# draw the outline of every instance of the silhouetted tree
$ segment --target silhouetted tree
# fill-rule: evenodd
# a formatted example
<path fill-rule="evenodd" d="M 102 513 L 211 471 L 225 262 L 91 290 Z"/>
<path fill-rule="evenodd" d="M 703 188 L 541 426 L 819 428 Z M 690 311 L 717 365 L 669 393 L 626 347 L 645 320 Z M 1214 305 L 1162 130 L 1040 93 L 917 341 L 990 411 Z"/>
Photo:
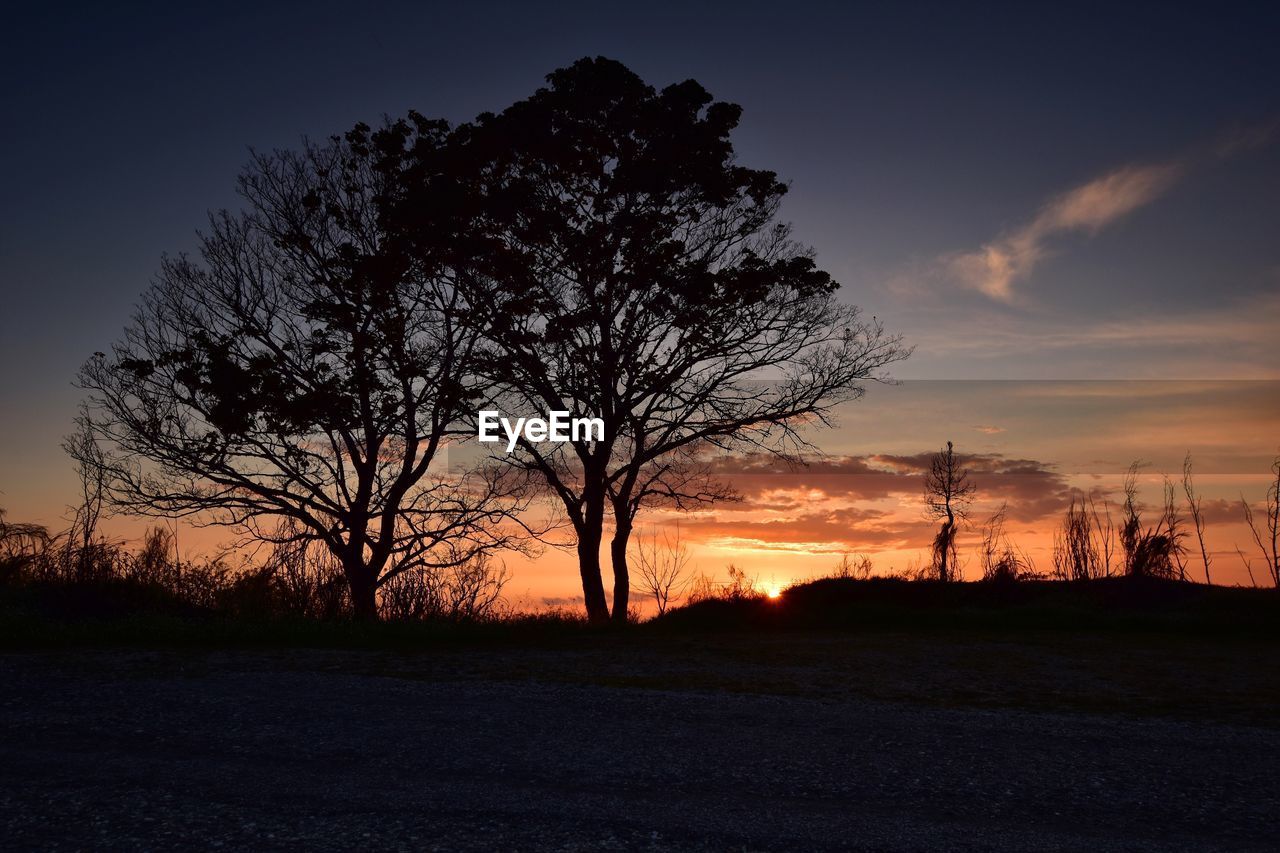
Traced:
<path fill-rule="evenodd" d="M 630 578 L 626 550 L 638 510 L 658 500 L 684 507 L 727 497 L 728 491 L 707 478 L 699 457 L 706 452 L 754 447 L 781 453 L 803 445 L 798 426 L 826 421 L 833 406 L 863 395 L 862 381 L 881 377 L 884 368 L 907 355 L 898 338 L 834 298 L 837 285 L 776 216 L 786 187 L 774 173 L 737 166 L 730 138 L 741 108 L 714 99 L 693 80 L 656 91 L 621 64 L 605 59 L 585 59 L 549 75 L 549 86 L 502 112 L 459 127 L 446 151 L 424 150 L 417 181 L 425 200 L 405 205 L 405 234 L 454 234 L 453 245 L 472 251 L 473 317 L 484 325 L 488 376 L 504 388 L 507 411 L 527 413 L 556 409 L 604 419 L 605 440 L 555 445 L 521 442 L 517 463 L 540 474 L 563 505 L 574 531 L 586 607 L 591 621 L 609 618 L 599 558 L 607 514 L 612 514 L 613 619 L 627 619 Z M 441 199 L 470 200 L 469 218 L 456 218 L 462 205 L 443 209 Z M 443 211 L 455 224 L 441 229 L 434 218 Z"/>
<path fill-rule="evenodd" d="M 681 539 L 678 525 L 672 535 L 665 531 L 660 545 L 655 531 L 646 543 L 643 537 L 638 539 L 636 561 L 641 590 L 654 598 L 659 615 L 664 614 L 669 605 L 678 598 L 690 579 L 686 577 L 689 560 L 688 550 Z"/>
<path fill-rule="evenodd" d="M 956 568 L 956 539 L 959 522 L 965 519 L 977 487 L 969 478 L 967 470 L 954 452 L 953 443 L 948 441 L 946 447 L 932 457 L 929 469 L 925 476 L 924 491 L 927 516 L 942 523 L 932 547 L 934 566 L 939 580 L 946 582 L 954 579 Z"/>
<path fill-rule="evenodd" d="M 469 432 L 462 419 L 474 396 L 469 365 L 478 340 L 474 327 L 460 320 L 468 307 L 436 257 L 419 252 L 411 259 L 396 249 L 385 228 L 384 215 L 403 185 L 401 177 L 408 148 L 436 145 L 444 131 L 438 124 L 400 122 L 375 132 L 363 125 L 324 144 L 307 144 L 302 151 L 256 155 L 238 182 L 245 212 L 212 214 L 197 257 L 167 258 L 125 334 L 109 355 L 98 354 L 81 369 L 80 385 L 90 393 L 82 421 L 92 441 L 71 448 L 77 459 L 102 472 L 105 492 L 112 505 L 125 510 L 234 526 L 268 540 L 282 517 L 294 521 L 296 535 L 320 542 L 341 562 L 357 615 L 375 616 L 377 587 L 391 576 L 418 566 L 461 565 L 481 552 L 513 543 L 509 517 L 510 474 L 460 479 L 436 474 L 446 442 Z"/>

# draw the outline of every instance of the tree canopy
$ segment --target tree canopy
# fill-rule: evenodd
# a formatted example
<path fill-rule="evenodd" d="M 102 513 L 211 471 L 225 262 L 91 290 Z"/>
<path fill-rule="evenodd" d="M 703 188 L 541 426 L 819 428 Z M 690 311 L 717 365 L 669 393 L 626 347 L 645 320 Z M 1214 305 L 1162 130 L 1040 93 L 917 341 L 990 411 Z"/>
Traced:
<path fill-rule="evenodd" d="M 627 545 L 635 515 L 644 504 L 664 499 L 682 506 L 726 497 L 727 490 L 703 477 L 699 461 L 708 451 L 749 446 L 780 452 L 804 444 L 799 426 L 826 421 L 834 406 L 861 396 L 863 380 L 882 378 L 884 368 L 908 354 L 898 337 L 834 297 L 838 286 L 777 216 L 786 187 L 773 172 L 738 166 L 730 138 L 742 111 L 737 105 L 716 101 L 694 80 L 655 90 L 620 63 L 597 57 L 554 72 L 534 96 L 457 128 L 446 145 L 415 150 L 414 177 L 397 213 L 400 231 L 412 242 L 452 235 L 477 326 L 481 334 L 479 367 L 510 411 L 558 409 L 604 418 L 606 439 L 551 447 L 524 442 L 517 464 L 539 473 L 562 502 L 575 531 L 587 609 L 593 620 L 608 618 L 599 555 L 607 511 L 613 519 L 614 619 L 626 619 L 628 601 Z M 442 209 L 446 199 L 468 200 Z"/>
<path fill-rule="evenodd" d="M 523 477 L 533 473 L 556 498 L 573 528 L 587 612 L 595 622 L 609 619 L 600 555 L 607 521 L 612 523 L 613 619 L 628 618 L 628 545 L 637 513 L 658 501 L 688 507 L 732 496 L 707 474 L 712 455 L 746 448 L 788 455 L 809 445 L 803 428 L 828 423 L 834 407 L 863 395 L 863 384 L 909 353 L 899 338 L 836 297 L 838 285 L 778 215 L 787 188 L 773 172 L 738 165 L 731 138 L 742 112 L 690 80 L 655 90 L 619 62 L 596 57 L 556 71 L 531 97 L 453 128 L 414 112 L 375 131 L 363 124 L 323 145 L 256 157 L 239 184 L 247 210 L 214 215 L 196 258 L 167 259 L 122 343 L 84 367 L 80 381 L 90 392 L 84 422 L 108 446 L 109 495 L 117 507 L 172 515 L 197 514 L 265 536 L 271 518 L 324 544 L 343 563 L 358 610 L 372 614 L 378 583 L 416 563 L 452 563 L 514 543 Z M 476 413 L 489 406 L 524 416 L 556 411 L 604 419 L 605 438 L 547 445 L 522 439 L 516 456 L 460 479 L 432 476 L 446 444 L 474 434 Z"/>
<path fill-rule="evenodd" d="M 89 395 L 82 420 L 97 443 L 110 451 L 93 463 L 106 467 L 108 494 L 116 508 L 235 526 L 258 538 L 305 537 L 320 542 L 342 562 L 358 614 L 373 615 L 378 584 L 411 567 L 454 565 L 515 541 L 505 522 L 519 505 L 510 473 L 443 477 L 444 447 L 465 434 L 463 418 L 474 395 L 469 365 L 479 339 L 473 327 L 459 320 L 467 308 L 436 258 L 399 252 L 382 220 L 401 187 L 405 153 L 411 145 L 433 145 L 444 128 L 399 122 L 374 133 L 366 126 L 299 151 L 256 155 L 238 183 L 246 210 L 213 214 L 196 256 L 167 257 L 121 342 L 88 362 L 79 377 Z"/>

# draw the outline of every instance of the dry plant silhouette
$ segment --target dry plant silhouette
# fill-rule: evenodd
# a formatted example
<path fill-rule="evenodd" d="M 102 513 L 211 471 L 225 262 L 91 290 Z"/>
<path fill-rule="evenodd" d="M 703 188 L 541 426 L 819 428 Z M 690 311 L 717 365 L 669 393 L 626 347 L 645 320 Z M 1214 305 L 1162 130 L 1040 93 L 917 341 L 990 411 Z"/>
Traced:
<path fill-rule="evenodd" d="M 714 576 L 699 573 L 692 579 L 686 599 L 689 604 L 714 601 L 740 602 L 761 600 L 765 595 L 758 589 L 758 577 L 747 574 L 745 570 L 731 563 L 726 568 L 727 581 L 717 581 Z"/>
<path fill-rule="evenodd" d="M 6 520 L 4 510 L 0 507 L 0 582 L 9 582 L 26 572 L 32 564 L 46 552 L 50 538 L 46 528 L 36 524 L 13 523 Z"/>
<path fill-rule="evenodd" d="M 1186 549 L 1182 541 L 1185 537 L 1172 483 L 1164 477 L 1162 515 L 1154 527 L 1144 527 L 1141 516 L 1144 508 L 1138 499 L 1137 477 L 1145 463 L 1136 460 L 1126 473 L 1124 483 L 1124 520 L 1120 530 L 1124 559 L 1124 571 L 1129 576 L 1174 579 L 1185 579 L 1185 569 L 1182 560 Z"/>
<path fill-rule="evenodd" d="M 1196 491 L 1194 483 L 1192 457 L 1189 450 L 1184 458 L 1183 473 L 1183 488 L 1201 556 L 1206 584 L 1212 584 L 1211 571 L 1212 563 L 1205 540 L 1206 522 L 1204 516 L 1201 495 Z"/>
<path fill-rule="evenodd" d="M 830 576 L 834 578 L 845 579 L 866 580 L 873 576 L 874 568 L 873 562 L 870 556 L 863 554 L 853 555 L 846 553 L 841 555 L 841 559 L 832 570 Z"/>
<path fill-rule="evenodd" d="M 1280 455 L 1273 460 L 1271 468 L 1273 478 L 1265 494 L 1262 520 L 1255 519 L 1254 512 L 1247 499 L 1241 496 L 1241 503 L 1249 531 L 1267 569 L 1273 587 L 1280 589 Z M 1249 560 L 1237 549 L 1249 572 L 1252 578 L 1252 568 Z"/>
<path fill-rule="evenodd" d="M 1101 511 L 1097 500 L 1092 496 L 1085 497 L 1073 494 L 1070 505 L 1065 513 L 1060 527 L 1054 534 L 1052 557 L 1054 576 L 1064 580 L 1083 581 L 1112 576 L 1115 545 L 1115 530 L 1109 503 L 1103 499 Z"/>
<path fill-rule="evenodd" d="M 689 575 L 690 559 L 688 548 L 681 538 L 680 528 L 677 524 L 673 531 L 664 530 L 660 544 L 657 531 L 651 532 L 647 540 L 643 537 L 636 537 L 636 567 L 640 590 L 654 599 L 658 615 L 663 615 L 671 604 L 679 600 L 692 579 Z"/>
<path fill-rule="evenodd" d="M 987 582 L 1000 583 L 1008 583 L 1035 577 L 1036 573 L 1034 563 L 1026 553 L 1019 550 L 1011 543 L 1005 531 L 1005 522 L 1007 510 L 1007 503 L 1002 503 L 1001 507 L 991 515 L 983 527 L 980 551 L 980 564 L 983 572 L 982 579 Z"/>

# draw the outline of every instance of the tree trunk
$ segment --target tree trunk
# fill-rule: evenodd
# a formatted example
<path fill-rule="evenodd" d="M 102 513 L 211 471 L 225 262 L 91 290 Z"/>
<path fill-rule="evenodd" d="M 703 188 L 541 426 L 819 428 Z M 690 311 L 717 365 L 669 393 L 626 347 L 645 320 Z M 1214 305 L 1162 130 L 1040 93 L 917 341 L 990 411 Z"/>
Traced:
<path fill-rule="evenodd" d="M 625 518 L 625 511 L 621 514 L 615 513 L 616 531 L 611 543 L 611 557 L 614 580 L 612 621 L 617 624 L 624 624 L 628 621 L 629 595 L 629 570 L 627 560 L 627 548 L 631 531 L 631 521 Z"/>
<path fill-rule="evenodd" d="M 951 573 L 953 569 L 948 562 L 952 549 L 952 542 L 955 535 L 955 525 L 953 516 L 943 522 L 937 540 L 937 553 L 939 576 L 939 581 L 946 582 L 951 581 Z"/>
<path fill-rule="evenodd" d="M 577 549 L 585 603 L 589 622 L 596 625 L 608 623 L 609 611 L 603 587 L 600 548 L 602 542 L 606 499 L 602 482 L 593 489 L 590 484 L 583 494 L 583 505 L 582 524 L 575 525 L 578 538 Z"/>
<path fill-rule="evenodd" d="M 609 619 L 609 611 L 603 586 L 600 556 L 600 546 L 602 538 L 602 528 L 598 526 L 593 529 L 588 528 L 578 531 L 578 540 L 577 549 L 584 597 L 589 623 L 598 625 L 607 623 Z"/>
<path fill-rule="evenodd" d="M 358 620 L 373 621 L 378 619 L 376 595 L 377 586 L 375 573 L 361 561 L 357 564 L 344 565 L 344 572 L 348 581 L 354 615 Z"/>

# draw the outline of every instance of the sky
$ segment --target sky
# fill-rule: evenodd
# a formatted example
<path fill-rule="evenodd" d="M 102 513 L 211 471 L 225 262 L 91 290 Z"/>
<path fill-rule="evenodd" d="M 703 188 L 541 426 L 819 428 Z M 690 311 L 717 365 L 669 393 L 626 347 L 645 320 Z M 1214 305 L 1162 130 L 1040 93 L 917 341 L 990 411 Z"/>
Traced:
<path fill-rule="evenodd" d="M 0 41 L 3 191 L 0 204 L 0 503 L 12 517 L 58 525 L 75 483 L 58 443 L 70 429 L 79 393 L 70 383 L 81 362 L 116 339 L 164 254 L 190 249 L 209 210 L 237 206 L 233 180 L 251 150 L 286 147 L 412 109 L 458 122 L 529 95 L 548 72 L 589 54 L 616 58 L 659 87 L 691 77 L 745 110 L 734 144 L 744 165 L 774 170 L 792 185 L 782 213 L 854 301 L 917 347 L 896 372 L 902 385 L 875 388 L 814 441 L 829 455 L 802 472 L 766 472 L 742 479 L 743 503 L 679 520 L 708 574 L 733 561 L 776 583 L 826 569 L 840 550 L 865 550 L 885 564 L 907 565 L 927 540 L 913 460 L 951 440 L 988 474 L 987 504 L 1009 496 L 1021 534 L 1041 547 L 1073 488 L 1110 487 L 1133 459 L 1148 459 L 1146 487 L 1155 499 L 1161 472 L 1177 474 L 1187 450 L 1221 516 L 1214 529 L 1224 579 L 1246 579 L 1232 545 L 1247 541 L 1226 502 L 1261 499 L 1267 465 L 1280 448 L 1280 233 L 1280 12 L 1266 4 L 1135 4 L 1094 6 L 648 2 L 643 4 L 151 4 L 25 4 L 9 12 Z M 515 588 L 532 600 L 573 597 L 576 579 L 567 556 L 553 551 L 534 564 L 517 564 Z M 835 487 L 839 478 L 891 479 L 880 491 Z M 655 513 L 655 527 L 678 521 Z"/>

